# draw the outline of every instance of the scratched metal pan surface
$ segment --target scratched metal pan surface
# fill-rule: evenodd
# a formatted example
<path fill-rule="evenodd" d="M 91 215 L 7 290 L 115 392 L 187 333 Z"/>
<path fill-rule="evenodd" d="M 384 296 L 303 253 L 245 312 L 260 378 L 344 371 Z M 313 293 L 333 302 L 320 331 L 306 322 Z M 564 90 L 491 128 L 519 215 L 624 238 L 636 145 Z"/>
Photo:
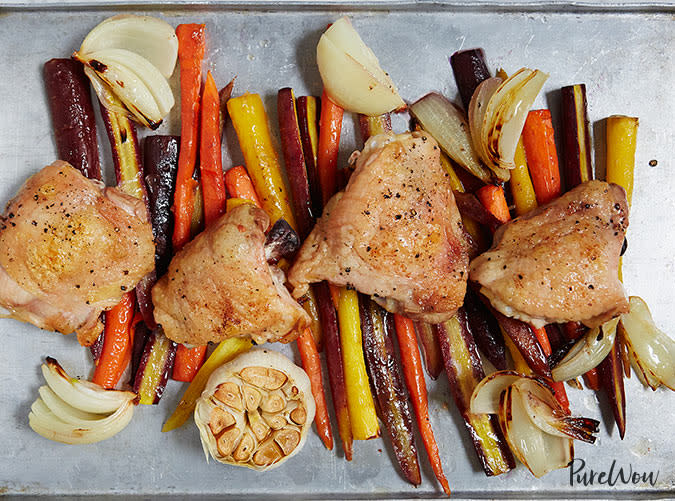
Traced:
<path fill-rule="evenodd" d="M 640 117 L 633 204 L 624 269 L 626 290 L 647 299 L 657 323 L 673 337 L 675 277 L 675 169 L 673 165 L 675 96 L 672 90 L 675 64 L 672 5 L 617 2 L 609 4 L 561 2 L 522 5 L 527 2 L 485 3 L 473 10 L 466 2 L 373 2 L 351 5 L 333 2 L 314 5 L 295 2 L 256 5 L 225 2 L 210 5 L 100 4 L 49 1 L 45 4 L 12 1 L 0 11 L 0 200 L 7 201 L 29 175 L 57 158 L 41 74 L 43 63 L 53 57 L 68 57 L 95 24 L 116 12 L 150 12 L 172 23 L 205 22 L 208 32 L 206 64 L 221 85 L 237 74 L 235 93 L 256 92 L 264 96 L 272 124 L 276 124 L 276 91 L 290 85 L 298 95 L 321 93 L 321 85 L 315 63 L 315 45 L 326 24 L 347 13 L 398 85 L 402 95 L 408 102 L 434 90 L 455 99 L 457 92 L 446 57 L 460 48 L 484 47 L 492 71 L 503 66 L 509 73 L 523 66 L 541 69 L 551 74 L 536 107 L 550 106 L 557 120 L 558 88 L 583 81 L 587 85 L 589 113 L 596 139 L 603 134 L 601 119 L 615 113 Z M 164 435 L 159 429 L 176 404 L 184 387 L 172 381 L 160 406 L 138 408 L 130 425 L 114 439 L 87 446 L 68 446 L 47 441 L 30 430 L 26 417 L 42 383 L 39 366 L 47 355 L 57 358 L 74 376 L 89 377 L 92 365 L 88 352 L 79 347 L 74 337 L 45 332 L 11 320 L 0 320 L 0 494 L 67 496 L 211 496 L 259 499 L 300 498 L 394 498 L 442 496 L 422 452 L 423 484 L 414 489 L 398 473 L 389 444 L 381 440 L 356 443 L 353 462 L 345 461 L 340 451 L 328 452 L 313 433 L 302 452 L 277 470 L 263 474 L 206 461 L 193 423 Z M 446 473 L 456 498 L 630 498 L 675 496 L 675 393 L 645 390 L 634 377 L 626 382 L 628 435 L 620 441 L 603 397 L 600 402 L 590 391 L 568 390 L 576 414 L 601 419 L 603 429 L 595 446 L 577 443 L 573 477 L 566 468 L 536 480 L 523 465 L 505 475 L 489 479 L 482 473 L 464 426 L 443 378 L 429 382 L 432 420 Z M 343 159 L 358 146 L 353 120 L 347 117 L 341 155 Z M 241 160 L 231 130 L 225 148 L 226 166 Z M 176 111 L 159 132 L 179 132 Z M 108 148 L 102 148 L 102 158 L 110 180 L 112 168 Z M 407 122 L 400 116 L 395 124 L 401 131 Z M 603 150 L 594 153 L 601 166 Z M 100 144 L 107 143 L 99 127 Z"/>

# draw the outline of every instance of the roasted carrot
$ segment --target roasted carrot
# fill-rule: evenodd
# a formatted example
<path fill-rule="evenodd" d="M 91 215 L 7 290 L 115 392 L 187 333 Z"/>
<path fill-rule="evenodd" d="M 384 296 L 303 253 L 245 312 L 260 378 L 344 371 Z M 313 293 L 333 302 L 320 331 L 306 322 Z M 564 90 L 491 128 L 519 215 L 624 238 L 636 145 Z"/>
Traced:
<path fill-rule="evenodd" d="M 446 494 L 450 496 L 450 488 L 443 471 L 438 448 L 429 419 L 427 389 L 413 322 L 409 319 L 397 314 L 394 316 L 395 322 L 395 328 L 398 340 L 404 377 L 415 411 L 419 430 L 434 473 Z"/>
<path fill-rule="evenodd" d="M 199 183 L 193 177 L 196 167 L 199 131 L 200 95 L 202 75 L 202 63 L 205 51 L 205 26 L 201 24 L 181 24 L 176 29 L 179 45 L 178 55 L 180 68 L 181 90 L 181 143 L 173 209 L 174 217 L 174 231 L 172 237 L 174 251 L 178 251 L 190 240 L 195 200 L 195 191 Z M 189 349 L 181 345 L 177 348 L 172 378 L 181 381 L 191 381 L 205 358 L 206 346 Z"/>
<path fill-rule="evenodd" d="M 172 375 L 172 379 L 185 382 L 191 382 L 197 372 L 203 363 L 206 355 L 207 345 L 190 348 L 180 344 L 177 348 Z"/>
<path fill-rule="evenodd" d="M 228 194 L 234 198 L 239 198 L 249 200 L 254 202 L 256 206 L 260 207 L 261 204 L 250 178 L 244 166 L 237 166 L 229 169 L 225 174 L 225 182 Z"/>
<path fill-rule="evenodd" d="M 502 186 L 490 185 L 486 185 L 476 192 L 477 197 L 483 205 L 485 207 L 496 217 L 503 223 L 508 222 L 511 218 L 508 206 Z"/>
<path fill-rule="evenodd" d="M 204 209 L 205 224 L 208 225 L 225 212 L 226 196 L 222 166 L 222 159 L 220 135 L 220 100 L 215 81 L 209 70 L 202 95 L 200 142 L 200 165 L 201 181 Z"/>
<path fill-rule="evenodd" d="M 633 176 L 635 161 L 636 141 L 639 122 L 638 118 L 625 116 L 615 115 L 607 118 L 607 126 L 606 139 L 607 143 L 606 176 L 608 182 L 617 184 L 623 187 L 626 191 L 628 202 L 631 203 L 633 187 Z"/>
<path fill-rule="evenodd" d="M 321 186 L 322 202 L 324 206 L 336 191 L 337 181 L 337 163 L 343 116 L 343 109 L 339 106 L 331 101 L 324 90 L 321 100 L 321 108 L 319 134 L 319 140 L 317 161 L 318 167 L 318 174 Z"/>
<path fill-rule="evenodd" d="M 322 282 L 316 285 L 316 294 L 322 326 L 324 330 L 325 354 L 328 372 L 328 376 L 337 423 L 338 432 L 346 460 L 351 461 L 353 453 L 353 438 L 347 401 L 343 362 L 338 327 L 337 311 L 332 302 L 327 282 Z"/>
<path fill-rule="evenodd" d="M 220 136 L 220 101 L 215 81 L 209 71 L 204 88 L 201 105 L 200 146 L 199 152 L 200 156 L 201 190 L 205 225 L 209 224 L 215 220 L 225 211 L 226 199 L 222 168 Z M 181 345 L 177 347 L 175 363 L 172 375 L 173 379 L 180 381 L 191 382 L 204 360 L 207 349 L 207 345 L 190 348 Z M 199 200 L 194 196 L 193 201 L 191 223 L 195 222 L 194 218 Z M 198 221 L 190 226 L 201 226 Z M 179 177 L 180 175 L 180 158 L 179 160 Z M 175 236 L 177 230 L 177 225 L 173 235 Z"/>
<path fill-rule="evenodd" d="M 522 134 L 522 139 L 525 150 L 528 165 L 538 204 L 545 204 L 560 196 L 562 188 L 558 160 L 550 111 L 545 109 L 543 110 L 534 110 L 529 112 Z M 563 382 L 552 382 L 556 397 L 562 406 L 567 409 L 569 404 Z M 547 355 L 552 352 L 546 331 L 542 329 L 533 329 L 542 348 Z"/>
<path fill-rule="evenodd" d="M 230 118 L 236 132 L 247 170 L 262 207 L 267 212 L 273 225 L 280 218 L 285 219 L 297 232 L 297 225 L 290 206 L 289 191 L 284 180 L 278 156 L 273 143 L 266 112 L 260 94 L 246 94 L 229 100 L 227 106 Z"/>
<path fill-rule="evenodd" d="M 135 295 L 132 291 L 123 295 L 121 302 L 105 313 L 105 326 L 103 346 L 100 358 L 98 359 L 93 378 L 93 382 L 102 386 L 107 389 L 114 389 L 131 359 L 131 352 L 133 344 L 133 334 L 132 321 L 134 317 L 135 301 Z"/>
<path fill-rule="evenodd" d="M 205 26 L 200 24 L 182 24 L 177 27 L 176 32 L 179 43 L 178 55 L 180 68 L 181 92 L 181 144 L 173 209 L 174 217 L 174 231 L 172 239 L 174 250 L 179 250 L 190 238 L 190 225 L 192 217 L 194 192 L 197 182 L 193 177 L 196 166 L 198 143 L 198 133 L 202 71 L 202 62 L 205 50 Z"/>
<path fill-rule="evenodd" d="M 517 146 L 514 159 L 515 168 L 511 170 L 511 178 L 509 182 L 517 216 L 524 214 L 537 207 L 537 202 L 535 192 L 530 174 L 523 142 L 521 137 Z"/>
<path fill-rule="evenodd" d="M 585 383 L 588 388 L 596 391 L 600 389 L 600 377 L 597 368 L 593 368 L 585 373 L 583 377 Z"/>
<path fill-rule="evenodd" d="M 309 329 L 305 329 L 303 333 L 297 338 L 297 343 L 302 362 L 303 367 L 309 377 L 316 406 L 316 412 L 315 421 L 318 433 L 326 448 L 332 451 L 333 447 L 333 439 L 327 405 L 323 388 L 323 384 L 320 357 L 313 337 Z"/>
<path fill-rule="evenodd" d="M 544 109 L 542 110 L 533 110 L 529 112 L 522 133 L 522 138 L 525 149 L 528 165 L 535 190 L 537 201 L 540 205 L 547 203 L 561 195 L 561 181 L 550 110 Z"/>
<path fill-rule="evenodd" d="M 352 289 L 342 288 L 338 308 L 338 315 L 345 380 L 347 391 L 347 402 L 349 411 L 352 433 L 354 440 L 368 440 L 379 436 L 380 431 L 373 398 L 366 369 L 363 349 L 358 296 L 356 291 Z"/>
<path fill-rule="evenodd" d="M 547 357 L 551 355 L 552 351 L 548 335 L 544 327 L 538 328 L 532 328 L 532 329 L 538 341 L 541 346 L 544 353 Z"/>

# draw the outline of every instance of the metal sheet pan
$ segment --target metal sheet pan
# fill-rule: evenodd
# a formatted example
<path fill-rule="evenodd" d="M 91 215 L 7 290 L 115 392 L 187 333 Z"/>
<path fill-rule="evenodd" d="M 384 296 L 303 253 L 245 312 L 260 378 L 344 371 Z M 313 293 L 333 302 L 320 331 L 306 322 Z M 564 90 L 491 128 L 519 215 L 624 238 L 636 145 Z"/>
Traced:
<path fill-rule="evenodd" d="M 673 171 L 675 97 L 672 88 L 675 67 L 672 2 L 483 2 L 371 1 L 364 4 L 281 2 L 221 2 L 194 4 L 116 1 L 103 2 L 6 0 L 0 10 L 0 76 L 0 200 L 8 200 L 28 176 L 56 158 L 41 76 L 42 64 L 50 58 L 69 56 L 93 25 L 119 11 L 149 11 L 172 22 L 205 22 L 208 33 L 207 66 L 222 84 L 237 74 L 235 93 L 258 92 L 264 96 L 272 123 L 276 123 L 276 90 L 291 85 L 298 95 L 321 92 L 313 55 L 321 29 L 343 12 L 351 15 L 357 28 L 398 84 L 404 99 L 412 100 L 433 89 L 454 98 L 457 92 L 446 59 L 455 49 L 484 46 L 490 67 L 513 70 L 526 65 L 552 74 L 536 106 L 550 106 L 556 116 L 558 87 L 584 81 L 588 87 L 589 113 L 596 139 L 603 131 L 599 120 L 614 113 L 640 116 L 634 201 L 624 267 L 626 289 L 647 299 L 658 324 L 674 335 L 675 235 L 669 226 L 675 216 L 675 177 Z M 266 474 L 205 463 L 196 428 L 190 425 L 170 434 L 161 434 L 160 427 L 179 399 L 182 387 L 172 381 L 159 407 L 139 407 L 131 424 L 117 438 L 98 444 L 76 447 L 47 442 L 27 428 L 27 414 L 42 381 L 38 366 L 47 354 L 58 358 L 74 375 L 87 377 L 91 366 L 89 355 L 77 345 L 75 338 L 46 333 L 11 320 L 0 321 L 0 494 L 34 495 L 211 496 L 238 498 L 383 498 L 440 496 L 426 459 L 422 458 L 423 485 L 414 490 L 398 474 L 389 446 L 380 440 L 356 444 L 353 462 L 347 463 L 340 452 L 326 452 L 314 434 L 303 451 L 285 466 Z M 634 378 L 627 381 L 628 433 L 621 442 L 609 414 L 602 411 L 592 393 L 569 390 L 574 411 L 604 422 L 597 445 L 576 444 L 576 456 L 585 462 L 584 473 L 597 472 L 592 484 L 572 483 L 569 470 L 559 470 L 537 481 L 522 465 L 509 474 L 488 479 L 481 472 L 460 417 L 452 403 L 444 381 L 430 383 L 431 414 L 445 468 L 456 498 L 630 498 L 675 496 L 675 393 L 644 390 Z M 611 469 L 655 474 L 657 482 L 609 485 L 596 475 Z M 346 119 L 343 157 L 357 146 L 352 120 Z M 232 154 L 226 165 L 240 160 L 235 139 L 229 134 L 226 147 Z M 160 132 L 176 131 L 175 114 Z M 109 151 L 103 149 L 104 164 L 111 173 Z M 397 128 L 405 127 L 405 118 L 398 118 Z M 601 149 L 595 155 L 601 166 Z"/>

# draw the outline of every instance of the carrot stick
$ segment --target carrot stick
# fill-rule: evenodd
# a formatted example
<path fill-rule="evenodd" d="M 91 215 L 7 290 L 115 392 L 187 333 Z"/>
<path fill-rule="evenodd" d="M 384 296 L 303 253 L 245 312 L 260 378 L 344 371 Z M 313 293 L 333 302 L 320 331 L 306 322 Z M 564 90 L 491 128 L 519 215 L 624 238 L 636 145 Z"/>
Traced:
<path fill-rule="evenodd" d="M 545 109 L 529 111 L 522 133 L 522 138 L 526 153 L 527 161 L 535 191 L 537 200 L 540 205 L 547 203 L 561 195 L 561 181 L 550 110 Z"/>
<path fill-rule="evenodd" d="M 178 55 L 180 67 L 181 93 L 181 141 L 176 185 L 173 208 L 174 216 L 174 232 L 172 237 L 173 247 L 176 252 L 190 239 L 190 229 L 194 200 L 194 192 L 197 182 L 193 177 L 196 166 L 200 101 L 200 93 L 202 74 L 201 68 L 205 50 L 204 25 L 194 24 L 181 24 L 176 29 L 179 45 Z"/>
<path fill-rule="evenodd" d="M 293 229 L 297 231 L 297 225 L 291 208 L 289 194 L 282 172 L 278 156 L 274 146 L 266 112 L 260 95 L 247 93 L 241 96 L 230 99 L 227 104 L 230 119 L 236 132 L 247 170 L 260 201 L 263 209 L 269 216 L 273 225 L 280 218 L 285 219 Z"/>
<path fill-rule="evenodd" d="M 446 494 L 450 496 L 450 488 L 443 471 L 438 448 L 433 432 L 429 418 L 427 389 L 413 322 L 407 318 L 395 313 L 394 318 L 404 376 L 406 383 L 415 411 L 419 430 L 434 473 Z"/>
<path fill-rule="evenodd" d="M 205 84 L 201 104 L 200 156 L 201 188 L 203 200 L 204 219 L 207 226 L 225 211 L 226 197 L 222 169 L 221 147 L 220 140 L 220 101 L 215 81 L 209 71 Z M 207 345 L 190 348 L 181 345 L 177 347 L 175 362 L 172 377 L 176 380 L 188 382 L 192 380 L 204 361 L 207 349 Z M 194 217 L 196 205 L 193 200 L 192 212 Z"/>
<path fill-rule="evenodd" d="M 252 201 L 260 208 L 261 204 L 250 178 L 244 166 L 237 166 L 229 169 L 225 174 L 225 182 L 228 194 L 234 198 L 240 198 Z"/>
<path fill-rule="evenodd" d="M 103 349 L 97 363 L 92 381 L 107 389 L 114 389 L 130 360 L 133 343 L 133 334 L 132 321 L 134 317 L 135 297 L 134 292 L 127 292 L 116 306 L 105 312 L 105 328 Z"/>
<path fill-rule="evenodd" d="M 585 373 L 583 377 L 587 387 L 590 389 L 597 391 L 600 389 L 600 377 L 597 368 L 593 368 Z"/>
<path fill-rule="evenodd" d="M 226 200 L 226 195 L 222 167 L 222 160 L 220 134 L 220 100 L 215 81 L 209 70 L 205 83 L 202 97 L 201 116 L 200 163 L 201 180 L 204 208 L 204 218 L 207 226 L 225 212 Z"/>
<path fill-rule="evenodd" d="M 305 329 L 297 340 L 297 344 L 299 349 L 303 367 L 310 379 L 312 392 L 314 396 L 316 407 L 315 423 L 321 439 L 327 449 L 333 450 L 333 439 L 325 396 L 323 386 L 320 357 L 313 337 L 309 329 Z"/>
<path fill-rule="evenodd" d="M 321 100 L 321 109 L 319 135 L 318 156 L 317 155 L 318 172 L 321 188 L 322 198 L 324 206 L 336 191 L 337 175 L 337 162 L 342 124 L 343 114 L 343 109 L 339 106 L 331 101 L 324 90 Z"/>
<path fill-rule="evenodd" d="M 508 206 L 502 186 L 486 185 L 477 191 L 476 195 L 482 204 L 496 217 L 503 223 L 508 222 L 511 218 Z"/>
<path fill-rule="evenodd" d="M 358 296 L 355 290 L 342 287 L 338 309 L 338 319 L 345 380 L 347 391 L 347 401 L 353 438 L 355 440 L 367 440 L 378 437 L 380 433 L 379 425 L 364 358 Z"/>
<path fill-rule="evenodd" d="M 537 338 L 541 346 L 544 353 L 547 357 L 551 355 L 552 351 L 548 335 L 544 327 L 538 328 L 533 327 L 532 330 Z"/>
<path fill-rule="evenodd" d="M 173 380 L 185 382 L 191 382 L 197 372 L 203 363 L 205 359 L 207 349 L 207 345 L 190 348 L 180 344 L 177 348 L 172 375 Z"/>
<path fill-rule="evenodd" d="M 205 50 L 205 28 L 203 24 L 181 24 L 176 29 L 179 45 L 178 55 L 180 67 L 181 91 L 181 143 L 173 209 L 174 217 L 174 231 L 172 237 L 173 249 L 177 251 L 190 240 L 195 200 L 195 191 L 199 183 L 192 177 L 196 169 L 199 126 L 201 81 L 202 77 L 202 62 Z M 181 381 L 191 381 L 204 360 L 206 353 L 206 345 L 190 349 L 180 344 L 177 348 L 172 378 Z M 216 114 L 217 120 L 220 114 Z"/>

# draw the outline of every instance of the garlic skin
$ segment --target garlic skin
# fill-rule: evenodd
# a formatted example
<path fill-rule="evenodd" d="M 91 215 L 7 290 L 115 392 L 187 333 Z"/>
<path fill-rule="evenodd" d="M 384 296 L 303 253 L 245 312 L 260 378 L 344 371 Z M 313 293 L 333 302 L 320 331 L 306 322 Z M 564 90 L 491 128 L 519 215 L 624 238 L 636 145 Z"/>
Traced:
<path fill-rule="evenodd" d="M 260 472 L 275 468 L 299 452 L 303 447 L 315 415 L 315 406 L 309 379 L 305 372 L 283 355 L 274 351 L 258 348 L 250 351 L 225 364 L 214 371 L 196 405 L 194 416 L 207 460 L 210 456 L 221 463 L 247 467 Z"/>

